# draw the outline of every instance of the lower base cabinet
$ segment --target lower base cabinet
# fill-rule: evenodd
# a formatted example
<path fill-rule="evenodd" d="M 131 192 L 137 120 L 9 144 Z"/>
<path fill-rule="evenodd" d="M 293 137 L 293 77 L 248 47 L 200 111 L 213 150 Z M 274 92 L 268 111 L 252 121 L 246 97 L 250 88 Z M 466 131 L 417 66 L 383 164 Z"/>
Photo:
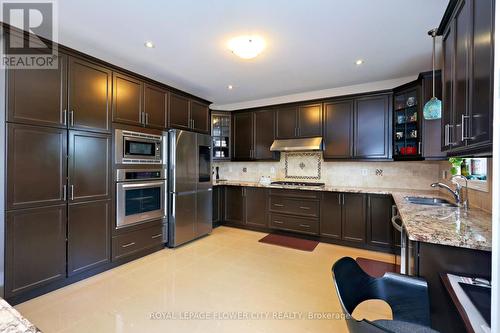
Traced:
<path fill-rule="evenodd" d="M 111 200 L 102 200 L 82 203 L 70 204 L 68 211 L 68 277 L 93 268 L 100 265 L 110 262 L 110 224 Z"/>
<path fill-rule="evenodd" d="M 157 225 L 129 232 L 113 237 L 112 242 L 112 250 L 113 260 L 117 260 L 137 253 L 144 250 L 158 246 L 162 246 L 163 242 L 162 235 L 163 237 L 161 221 L 159 221 Z"/>
<path fill-rule="evenodd" d="M 321 236 L 340 240 L 342 237 L 342 193 L 330 192 L 322 192 L 321 216 L 321 220 L 320 231 Z"/>
<path fill-rule="evenodd" d="M 6 219 L 5 288 L 5 298 L 12 297 L 62 279 L 66 278 L 66 214 L 67 204 L 55 206 L 11 211 L 6 213 Z"/>
<path fill-rule="evenodd" d="M 228 186 L 224 188 L 224 218 L 226 222 L 234 224 L 244 225 L 245 211 L 245 202 L 244 198 L 243 187 L 232 186 Z"/>
<path fill-rule="evenodd" d="M 348 193 L 343 193 L 342 196 L 343 213 L 342 226 L 342 239 L 347 241 L 361 243 L 365 243 L 366 239 L 366 194 Z"/>
<path fill-rule="evenodd" d="M 388 247 L 393 247 L 395 244 L 395 232 L 391 222 L 393 201 L 391 196 L 387 195 L 368 195 L 367 220 L 367 241 L 368 245 Z"/>
<path fill-rule="evenodd" d="M 246 187 L 244 188 L 245 206 L 245 223 L 248 225 L 260 227 L 266 227 L 268 224 L 267 194 L 267 189 L 263 188 Z"/>

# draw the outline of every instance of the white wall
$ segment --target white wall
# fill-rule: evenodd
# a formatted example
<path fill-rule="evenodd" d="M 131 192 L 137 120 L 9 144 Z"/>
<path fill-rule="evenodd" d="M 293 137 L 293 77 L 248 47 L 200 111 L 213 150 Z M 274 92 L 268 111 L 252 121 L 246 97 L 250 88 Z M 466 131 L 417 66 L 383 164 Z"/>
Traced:
<path fill-rule="evenodd" d="M 307 92 L 288 95 L 269 98 L 243 102 L 237 103 L 220 105 L 214 104 L 209 107 L 214 110 L 219 110 L 230 111 L 250 108 L 264 106 L 295 102 L 333 97 L 384 90 L 388 89 L 392 89 L 398 86 L 412 81 L 416 79 L 418 75 L 405 77 L 354 85 L 341 87 L 314 91 Z"/>
<path fill-rule="evenodd" d="M 493 126 L 494 132 L 493 159 L 493 207 L 492 211 L 493 215 L 492 222 L 493 243 L 492 250 L 492 282 L 493 288 L 492 293 L 491 332 L 500 332 L 500 316 L 497 315 L 500 313 L 500 176 L 500 130 L 499 132 L 500 125 L 500 43 L 495 43 L 494 76 L 494 122 Z M 495 6 L 495 30 L 500 32 L 500 6 Z"/>

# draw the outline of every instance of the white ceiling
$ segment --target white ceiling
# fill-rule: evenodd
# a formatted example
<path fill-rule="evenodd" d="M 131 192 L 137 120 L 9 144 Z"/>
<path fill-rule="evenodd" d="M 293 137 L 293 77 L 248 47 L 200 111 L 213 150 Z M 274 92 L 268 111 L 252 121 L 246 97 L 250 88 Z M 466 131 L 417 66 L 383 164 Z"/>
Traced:
<path fill-rule="evenodd" d="M 58 0 L 59 41 L 63 44 L 212 101 L 218 106 L 266 98 L 409 76 L 430 69 L 432 44 L 426 32 L 438 25 L 449 0 L 223 0 L 105 0 Z M 266 38 L 268 46 L 261 55 L 252 60 L 241 60 L 227 50 L 225 44 L 229 38 L 240 34 L 259 34 Z M 143 47 L 146 40 L 154 41 L 156 48 L 150 49 Z M 363 66 L 353 65 L 356 59 L 365 59 Z M 228 84 L 234 85 L 234 90 L 227 90 Z"/>

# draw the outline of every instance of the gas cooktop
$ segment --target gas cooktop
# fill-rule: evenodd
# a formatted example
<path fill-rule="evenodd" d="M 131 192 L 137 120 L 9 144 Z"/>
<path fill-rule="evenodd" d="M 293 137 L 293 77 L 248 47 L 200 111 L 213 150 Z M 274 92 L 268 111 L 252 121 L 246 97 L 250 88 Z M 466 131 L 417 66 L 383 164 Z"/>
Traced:
<path fill-rule="evenodd" d="M 271 185 L 298 186 L 313 186 L 320 187 L 325 186 L 325 183 L 310 182 L 292 181 L 273 181 L 275 182 L 271 182 Z"/>

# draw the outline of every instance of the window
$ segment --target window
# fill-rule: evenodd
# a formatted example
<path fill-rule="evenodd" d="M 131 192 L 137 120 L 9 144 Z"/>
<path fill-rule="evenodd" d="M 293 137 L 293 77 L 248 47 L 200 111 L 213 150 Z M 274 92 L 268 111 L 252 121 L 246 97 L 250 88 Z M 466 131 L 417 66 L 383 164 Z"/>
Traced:
<path fill-rule="evenodd" d="M 450 162 L 452 166 L 452 174 L 460 174 L 468 178 L 468 188 L 486 192 L 490 191 L 489 190 L 488 183 L 488 175 L 490 160 L 486 158 L 451 158 Z M 465 185 L 465 181 L 460 179 L 456 179 L 460 184 Z"/>

